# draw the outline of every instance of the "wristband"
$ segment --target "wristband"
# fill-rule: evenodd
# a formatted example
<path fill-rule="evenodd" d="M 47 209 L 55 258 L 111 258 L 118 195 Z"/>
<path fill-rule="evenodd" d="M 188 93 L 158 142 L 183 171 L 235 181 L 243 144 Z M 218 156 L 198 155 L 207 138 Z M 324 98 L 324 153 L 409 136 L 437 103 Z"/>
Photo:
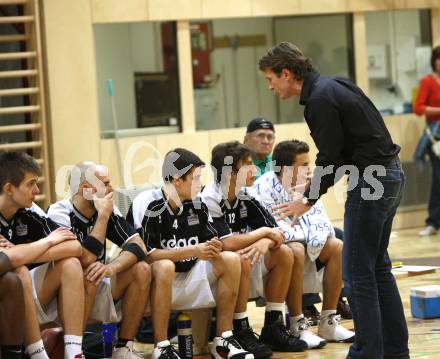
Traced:
<path fill-rule="evenodd" d="M 127 251 L 133 254 L 137 257 L 138 261 L 140 261 L 144 260 L 146 255 L 143 249 L 136 243 L 127 243 L 129 244 L 125 244 L 122 249 L 123 251 Z"/>
<path fill-rule="evenodd" d="M 84 248 L 85 248 L 95 255 L 95 256 L 99 258 L 103 253 L 104 247 L 103 243 L 100 242 L 96 237 L 89 235 L 85 237 L 84 238 L 82 244 Z"/>

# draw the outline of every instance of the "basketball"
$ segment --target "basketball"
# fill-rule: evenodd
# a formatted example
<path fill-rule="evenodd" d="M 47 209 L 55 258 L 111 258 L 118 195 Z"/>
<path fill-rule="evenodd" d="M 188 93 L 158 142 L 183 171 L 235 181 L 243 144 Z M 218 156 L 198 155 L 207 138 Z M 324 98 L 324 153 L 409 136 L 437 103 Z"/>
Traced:
<path fill-rule="evenodd" d="M 50 359 L 64 359 L 64 334 L 62 328 L 58 327 L 59 328 L 52 328 L 46 329 L 42 331 L 42 339 L 47 353 Z"/>

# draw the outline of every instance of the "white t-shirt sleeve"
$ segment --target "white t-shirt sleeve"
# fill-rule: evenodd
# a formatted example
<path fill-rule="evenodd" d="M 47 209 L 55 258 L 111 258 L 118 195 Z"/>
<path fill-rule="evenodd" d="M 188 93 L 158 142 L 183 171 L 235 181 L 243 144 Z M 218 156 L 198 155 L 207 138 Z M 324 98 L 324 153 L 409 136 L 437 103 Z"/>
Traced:
<path fill-rule="evenodd" d="M 71 223 L 69 213 L 69 209 L 63 205 L 62 201 L 53 204 L 49 207 L 48 212 L 47 214 L 50 219 L 60 226 L 69 228 L 71 227 Z"/>
<path fill-rule="evenodd" d="M 145 192 L 144 192 L 140 194 L 133 200 L 132 207 L 133 225 L 136 230 L 142 228 L 142 223 L 149 203 L 146 199 Z"/>

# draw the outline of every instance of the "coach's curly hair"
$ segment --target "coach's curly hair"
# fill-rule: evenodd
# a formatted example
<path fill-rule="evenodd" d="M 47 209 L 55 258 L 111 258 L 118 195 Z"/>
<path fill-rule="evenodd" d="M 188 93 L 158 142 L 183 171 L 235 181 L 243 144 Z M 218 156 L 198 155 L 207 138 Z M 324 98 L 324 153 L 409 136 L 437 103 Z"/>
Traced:
<path fill-rule="evenodd" d="M 292 72 L 296 79 L 303 80 L 307 73 L 315 71 L 312 65 L 310 58 L 306 57 L 296 45 L 288 42 L 282 42 L 267 50 L 266 54 L 259 60 L 259 68 L 261 71 L 270 70 L 279 76 L 284 68 Z"/>

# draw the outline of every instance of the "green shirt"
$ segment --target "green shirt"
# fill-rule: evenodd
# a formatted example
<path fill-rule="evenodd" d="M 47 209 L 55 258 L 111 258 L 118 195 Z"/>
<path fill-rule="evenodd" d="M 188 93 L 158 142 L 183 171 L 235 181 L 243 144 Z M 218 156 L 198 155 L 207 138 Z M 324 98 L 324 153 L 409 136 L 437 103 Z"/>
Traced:
<path fill-rule="evenodd" d="M 256 178 L 258 178 L 262 175 L 271 170 L 272 170 L 272 163 L 271 165 L 272 160 L 272 156 L 270 153 L 264 160 L 260 160 L 258 159 L 254 160 L 254 163 L 257 168 L 258 168 L 258 172 L 256 176 Z"/>

